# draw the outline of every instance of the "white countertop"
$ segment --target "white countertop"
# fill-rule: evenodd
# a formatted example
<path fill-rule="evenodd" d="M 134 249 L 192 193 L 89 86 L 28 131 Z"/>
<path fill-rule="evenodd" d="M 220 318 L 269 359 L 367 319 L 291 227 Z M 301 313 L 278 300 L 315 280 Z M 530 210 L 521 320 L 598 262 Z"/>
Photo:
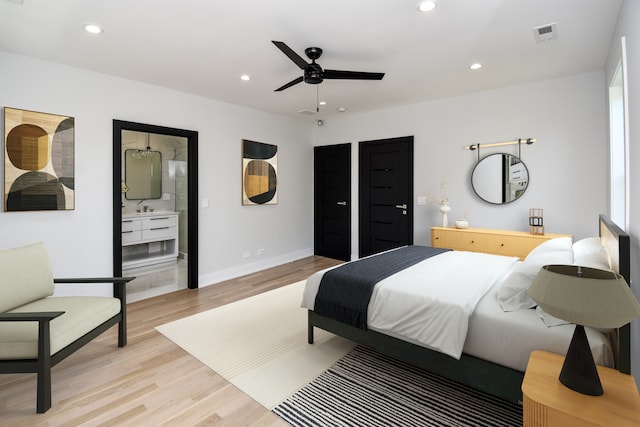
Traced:
<path fill-rule="evenodd" d="M 122 216 L 123 219 L 128 218 L 137 218 L 144 217 L 161 216 L 174 215 L 178 215 L 178 213 L 173 211 L 154 211 L 150 212 L 142 212 L 136 213 L 138 212 L 128 213 L 123 213 Z"/>

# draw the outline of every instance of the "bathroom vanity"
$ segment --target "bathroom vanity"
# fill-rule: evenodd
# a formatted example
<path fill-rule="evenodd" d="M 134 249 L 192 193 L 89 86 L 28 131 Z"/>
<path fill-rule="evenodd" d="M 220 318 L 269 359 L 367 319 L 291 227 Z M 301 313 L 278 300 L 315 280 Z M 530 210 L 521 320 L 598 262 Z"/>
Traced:
<path fill-rule="evenodd" d="M 178 254 L 178 212 L 142 212 L 131 214 L 123 214 L 122 219 L 122 268 L 127 269 L 172 261 L 176 261 Z"/>

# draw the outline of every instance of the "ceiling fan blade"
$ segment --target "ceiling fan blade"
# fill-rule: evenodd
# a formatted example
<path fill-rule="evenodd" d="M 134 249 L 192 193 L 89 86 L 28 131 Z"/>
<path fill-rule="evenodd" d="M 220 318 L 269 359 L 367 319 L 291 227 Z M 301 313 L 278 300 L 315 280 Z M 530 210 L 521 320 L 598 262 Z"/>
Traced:
<path fill-rule="evenodd" d="M 271 41 L 277 47 L 288 57 L 300 68 L 304 70 L 309 64 L 301 57 L 283 42 L 277 41 Z"/>
<path fill-rule="evenodd" d="M 293 80 L 279 88 L 273 91 L 281 91 L 299 83 L 300 83 L 303 81 L 303 77 L 301 76 Z"/>
<path fill-rule="evenodd" d="M 323 75 L 324 79 L 347 79 L 370 80 L 380 80 L 384 77 L 385 73 L 362 72 L 352 71 L 333 70 L 329 70 L 325 69 Z"/>

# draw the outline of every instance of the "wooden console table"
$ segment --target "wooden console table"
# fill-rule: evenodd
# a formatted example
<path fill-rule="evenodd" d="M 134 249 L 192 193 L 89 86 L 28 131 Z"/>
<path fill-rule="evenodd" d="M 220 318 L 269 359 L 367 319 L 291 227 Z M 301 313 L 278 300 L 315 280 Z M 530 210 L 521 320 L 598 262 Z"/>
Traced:
<path fill-rule="evenodd" d="M 431 246 L 436 247 L 465 251 L 480 252 L 499 255 L 512 256 L 517 256 L 522 260 L 538 245 L 547 240 L 560 237 L 572 237 L 571 235 L 563 234 L 555 234 L 533 235 L 527 232 L 503 230 L 497 230 L 474 228 L 462 229 L 438 227 L 431 227 Z"/>

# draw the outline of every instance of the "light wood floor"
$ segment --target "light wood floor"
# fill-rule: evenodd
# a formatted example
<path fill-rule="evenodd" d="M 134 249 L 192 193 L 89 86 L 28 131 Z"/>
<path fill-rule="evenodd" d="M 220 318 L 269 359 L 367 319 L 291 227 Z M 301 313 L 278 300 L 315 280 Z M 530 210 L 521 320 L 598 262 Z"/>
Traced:
<path fill-rule="evenodd" d="M 0 374 L 0 426 L 109 426 L 120 425 L 143 426 L 284 426 L 288 425 L 158 332 L 153 327 L 305 279 L 314 272 L 341 263 L 335 260 L 319 257 L 310 257 L 298 261 L 222 283 L 194 290 L 184 290 L 128 304 L 128 346 L 117 348 L 117 331 L 115 326 L 52 369 L 52 408 L 44 414 L 36 414 L 36 374 Z"/>

